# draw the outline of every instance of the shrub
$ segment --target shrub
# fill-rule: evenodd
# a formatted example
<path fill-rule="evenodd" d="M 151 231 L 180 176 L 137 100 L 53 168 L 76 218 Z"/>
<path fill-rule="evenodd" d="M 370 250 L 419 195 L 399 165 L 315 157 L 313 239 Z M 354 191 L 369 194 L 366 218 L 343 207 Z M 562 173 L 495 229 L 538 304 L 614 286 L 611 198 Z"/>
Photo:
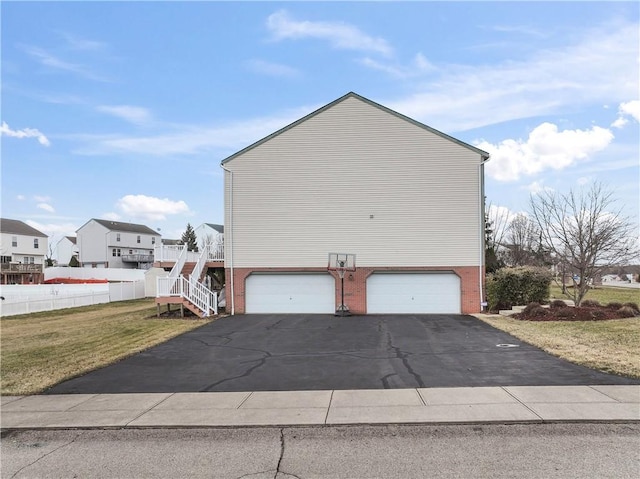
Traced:
<path fill-rule="evenodd" d="M 539 304 L 535 303 L 531 303 L 523 310 L 522 315 L 527 318 L 538 318 L 546 316 L 547 310 Z"/>
<path fill-rule="evenodd" d="M 575 313 L 572 308 L 566 307 L 564 308 L 560 308 L 556 309 L 554 315 L 558 318 L 571 318 L 573 317 Z"/>
<path fill-rule="evenodd" d="M 590 311 L 590 313 L 591 317 L 595 320 L 601 320 L 606 318 L 607 316 L 606 312 L 601 309 L 597 309 Z"/>
<path fill-rule="evenodd" d="M 518 267 L 514 268 L 503 268 L 488 276 L 487 281 L 487 297 L 489 310 L 508 309 L 515 305 L 529 304 L 533 302 L 542 303 L 549 297 L 549 288 L 552 280 L 552 276 L 550 272 L 544 268 L 530 267 Z"/>
<path fill-rule="evenodd" d="M 587 308 L 596 307 L 600 307 L 600 303 L 596 300 L 586 299 L 588 300 L 583 300 L 580 304 L 581 307 L 589 307 Z"/>
<path fill-rule="evenodd" d="M 640 309 L 637 303 L 632 302 L 628 302 L 623 304 L 624 307 L 629 307 L 633 309 L 636 313 L 636 314 L 640 314 Z"/>
<path fill-rule="evenodd" d="M 622 308 L 623 305 L 621 303 L 617 302 L 611 302 L 606 305 L 607 310 L 608 309 L 613 310 L 617 310 L 621 308 Z"/>
<path fill-rule="evenodd" d="M 617 312 L 622 318 L 626 318 L 635 317 L 637 313 L 632 307 L 628 306 L 624 306 L 617 310 Z"/>
<path fill-rule="evenodd" d="M 556 299 L 557 300 L 553 300 L 550 304 L 550 308 L 554 309 L 565 308 L 567 307 L 566 303 L 562 300 Z"/>

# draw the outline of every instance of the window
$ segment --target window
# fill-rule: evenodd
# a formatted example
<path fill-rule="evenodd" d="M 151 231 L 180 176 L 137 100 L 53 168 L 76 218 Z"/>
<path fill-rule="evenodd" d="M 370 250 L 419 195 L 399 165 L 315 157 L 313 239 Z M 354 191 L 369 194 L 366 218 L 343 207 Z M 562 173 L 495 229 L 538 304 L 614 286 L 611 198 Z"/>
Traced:
<path fill-rule="evenodd" d="M 5 264 L 11 263 L 12 256 L 0 256 L 0 263 Z"/>
<path fill-rule="evenodd" d="M 39 247 L 39 242 L 38 238 L 34 238 L 34 249 L 38 249 Z"/>
<path fill-rule="evenodd" d="M 17 247 L 18 245 L 17 240 L 17 236 L 12 236 L 12 247 Z"/>
<path fill-rule="evenodd" d="M 28 263 L 34 264 L 34 257 L 24 257 L 24 264 L 30 264 Z"/>
<path fill-rule="evenodd" d="M 112 256 L 115 257 L 120 257 L 121 255 L 121 249 L 117 248 L 114 248 L 112 251 Z"/>
<path fill-rule="evenodd" d="M 116 236 L 116 241 L 119 242 L 121 241 L 121 238 L 120 233 L 117 233 Z"/>
<path fill-rule="evenodd" d="M 154 237 L 152 237 L 151 240 L 152 245 L 155 245 L 156 242 L 156 238 Z"/>
<path fill-rule="evenodd" d="M 137 237 L 137 243 L 141 243 L 141 237 L 139 234 Z"/>

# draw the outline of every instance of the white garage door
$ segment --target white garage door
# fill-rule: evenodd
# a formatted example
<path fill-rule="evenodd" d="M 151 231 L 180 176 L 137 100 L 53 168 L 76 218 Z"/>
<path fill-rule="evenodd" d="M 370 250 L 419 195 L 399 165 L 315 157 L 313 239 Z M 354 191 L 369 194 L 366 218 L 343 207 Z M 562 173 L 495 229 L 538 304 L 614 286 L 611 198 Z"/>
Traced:
<path fill-rule="evenodd" d="M 246 279 L 245 298 L 245 307 L 246 313 L 317 313 L 330 314 L 335 312 L 335 280 L 331 275 L 324 273 L 316 274 L 294 273 L 286 274 L 252 274 Z"/>
<path fill-rule="evenodd" d="M 452 273 L 373 273 L 367 280 L 367 313 L 372 314 L 385 314 L 389 313 L 410 314 L 447 313 L 457 314 L 461 313 L 460 298 L 460 280 L 458 276 Z"/>

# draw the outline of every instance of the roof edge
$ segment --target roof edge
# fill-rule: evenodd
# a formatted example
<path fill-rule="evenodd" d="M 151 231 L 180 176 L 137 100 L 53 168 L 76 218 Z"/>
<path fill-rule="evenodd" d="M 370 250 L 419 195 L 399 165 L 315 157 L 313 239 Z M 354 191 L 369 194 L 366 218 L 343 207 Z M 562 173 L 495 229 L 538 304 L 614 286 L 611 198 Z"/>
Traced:
<path fill-rule="evenodd" d="M 261 139 L 249 145 L 235 153 L 225 158 L 220 162 L 221 166 L 277 136 L 311 118 L 334 106 L 348 98 L 356 98 L 370 105 L 380 109 L 412 124 L 466 148 L 480 155 L 483 160 L 488 160 L 490 156 L 489 153 L 420 122 L 383 105 L 373 101 L 354 92 L 351 91 L 346 94 L 291 123 Z"/>

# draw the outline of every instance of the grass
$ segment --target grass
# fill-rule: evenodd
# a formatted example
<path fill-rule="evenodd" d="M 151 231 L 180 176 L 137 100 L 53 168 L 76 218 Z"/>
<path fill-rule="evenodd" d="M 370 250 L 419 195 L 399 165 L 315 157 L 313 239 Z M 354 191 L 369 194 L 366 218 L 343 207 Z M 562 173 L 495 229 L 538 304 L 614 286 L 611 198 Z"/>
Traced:
<path fill-rule="evenodd" d="M 522 321 L 503 316 L 491 315 L 478 315 L 483 321 L 549 353 L 575 363 L 606 372 L 640 379 L 640 318 L 600 321 L 578 321 L 574 322 L 554 321 Z M 640 291 L 636 289 L 614 288 L 597 288 L 589 291 L 585 298 L 596 300 L 603 304 L 611 302 L 639 302 Z M 564 297 L 560 288 L 553 285 L 551 291 L 551 299 Z"/>
<path fill-rule="evenodd" d="M 112 363 L 205 324 L 208 320 L 189 320 L 156 318 L 156 305 L 151 299 L 111 303 L 101 305 L 8 317 L 0 320 L 1 335 L 0 366 L 1 370 L 0 395 L 21 395 L 38 393 L 62 381 Z"/>
<path fill-rule="evenodd" d="M 625 303 L 628 302 L 640 303 L 640 289 L 613 287 L 597 287 L 588 291 L 584 299 L 596 300 L 603 305 L 613 302 Z M 551 299 L 572 299 L 572 289 L 568 290 L 570 296 L 564 295 L 562 294 L 561 287 L 554 284 L 551 285 Z"/>

